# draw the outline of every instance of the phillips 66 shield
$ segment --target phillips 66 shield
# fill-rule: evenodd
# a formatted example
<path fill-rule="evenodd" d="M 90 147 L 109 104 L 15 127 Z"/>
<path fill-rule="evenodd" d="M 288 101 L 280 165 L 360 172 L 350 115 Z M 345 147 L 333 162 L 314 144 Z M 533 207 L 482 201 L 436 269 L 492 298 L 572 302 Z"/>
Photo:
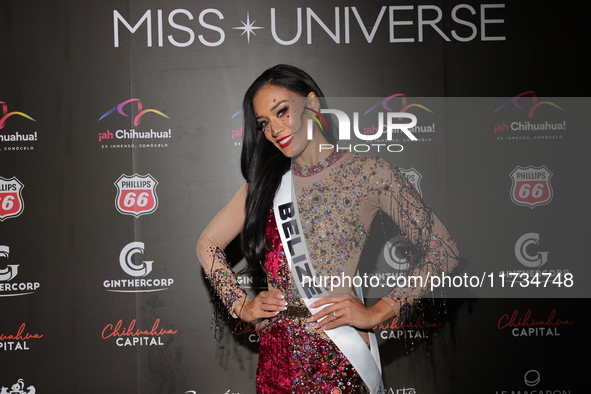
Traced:
<path fill-rule="evenodd" d="M 550 181 L 553 173 L 544 166 L 536 167 L 531 165 L 527 167 L 518 166 L 509 174 L 512 180 L 511 197 L 512 201 L 516 204 L 530 207 L 532 209 L 537 206 L 547 204 L 552 200 L 553 192 Z"/>
<path fill-rule="evenodd" d="M 16 177 L 8 178 L 0 177 L 0 222 L 8 218 L 16 217 L 20 215 L 24 209 L 24 203 L 21 192 L 24 186 Z"/>
<path fill-rule="evenodd" d="M 404 174 L 407 179 L 418 192 L 421 197 L 422 197 L 422 192 L 420 183 L 423 176 L 413 167 L 409 168 L 411 169 L 404 169 L 400 168 L 400 171 Z"/>
<path fill-rule="evenodd" d="M 120 213 L 137 217 L 154 212 L 158 206 L 158 199 L 156 193 L 156 187 L 159 183 L 150 174 L 144 175 L 133 174 L 133 176 L 121 175 L 115 183 L 117 190 L 117 194 L 115 204 L 117 209 Z"/>

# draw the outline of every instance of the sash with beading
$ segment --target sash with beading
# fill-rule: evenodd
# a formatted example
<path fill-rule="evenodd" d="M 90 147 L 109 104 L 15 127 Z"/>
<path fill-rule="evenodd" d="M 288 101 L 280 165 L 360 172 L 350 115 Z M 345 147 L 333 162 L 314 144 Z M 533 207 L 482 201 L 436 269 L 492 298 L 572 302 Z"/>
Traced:
<path fill-rule="evenodd" d="M 329 296 L 328 290 L 314 285 L 322 282 L 313 280 L 316 276 L 315 270 L 309 256 L 299 214 L 292 178 L 291 170 L 283 176 L 280 187 L 274 199 L 274 212 L 275 218 L 282 243 L 292 274 L 293 279 L 302 298 L 312 315 L 323 308 L 311 308 L 310 306 L 315 300 Z M 351 363 L 370 390 L 371 394 L 380 394 L 384 392 L 377 343 L 374 335 L 370 332 L 370 339 L 371 351 L 355 329 L 349 325 L 345 325 L 324 331 Z"/>

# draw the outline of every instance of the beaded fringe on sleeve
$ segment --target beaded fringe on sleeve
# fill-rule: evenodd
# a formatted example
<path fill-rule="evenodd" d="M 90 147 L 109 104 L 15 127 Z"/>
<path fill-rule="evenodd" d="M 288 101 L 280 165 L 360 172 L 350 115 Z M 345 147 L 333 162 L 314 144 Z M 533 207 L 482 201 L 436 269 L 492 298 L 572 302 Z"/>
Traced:
<path fill-rule="evenodd" d="M 205 273 L 210 287 L 214 294 L 214 313 L 212 319 L 212 329 L 214 329 L 216 339 L 220 337 L 220 330 L 230 321 L 230 317 L 235 319 L 240 317 L 241 309 L 248 298 L 246 293 L 241 287 L 235 274 L 229 264 L 225 253 L 220 247 L 210 247 L 207 251 L 212 262 L 209 272 L 204 268 Z"/>
<path fill-rule="evenodd" d="M 395 287 L 384 299 L 394 308 L 400 308 L 401 317 L 409 317 L 411 305 L 419 301 L 421 297 L 437 298 L 446 296 L 442 291 L 436 295 L 428 293 L 432 277 L 450 273 L 456 268 L 461 260 L 457 246 L 449 231 L 431 209 L 421 198 L 416 189 L 398 169 L 392 169 L 388 163 L 377 165 L 387 171 L 378 170 L 376 182 L 379 204 L 381 209 L 390 215 L 399 228 L 404 241 L 399 246 L 405 254 L 410 265 L 407 274 L 406 287 Z"/>

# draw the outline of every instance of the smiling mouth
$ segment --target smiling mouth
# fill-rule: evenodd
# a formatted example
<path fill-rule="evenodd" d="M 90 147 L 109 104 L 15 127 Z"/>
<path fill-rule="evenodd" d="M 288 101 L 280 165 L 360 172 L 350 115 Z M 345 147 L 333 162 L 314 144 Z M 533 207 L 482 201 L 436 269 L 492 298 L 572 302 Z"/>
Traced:
<path fill-rule="evenodd" d="M 292 134 L 290 135 L 277 140 L 276 141 L 280 146 L 280 147 L 284 148 L 290 145 L 293 139 L 294 135 L 295 134 Z"/>

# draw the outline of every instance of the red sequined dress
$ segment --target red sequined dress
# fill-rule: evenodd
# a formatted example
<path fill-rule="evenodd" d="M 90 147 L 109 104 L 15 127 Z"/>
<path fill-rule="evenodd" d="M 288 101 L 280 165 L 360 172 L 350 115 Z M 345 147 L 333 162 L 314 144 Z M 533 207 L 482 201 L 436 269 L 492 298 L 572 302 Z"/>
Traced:
<path fill-rule="evenodd" d="M 300 217 L 311 260 L 319 277 L 338 276 L 344 275 L 353 278 L 374 216 L 380 209 L 389 215 L 412 245 L 413 253 L 421 258 L 415 259 L 410 274 L 426 276 L 450 271 L 458 262 L 459 252 L 448 231 L 434 213 L 424 203 L 402 173 L 380 158 L 364 157 L 342 152 L 333 152 L 327 159 L 312 167 L 292 166 Z M 305 306 L 294 285 L 272 212 L 268 216 L 266 231 L 271 247 L 263 264 L 267 275 L 269 290 L 280 291 L 288 303 L 287 311 L 263 322 L 259 331 L 260 341 L 260 352 L 256 380 L 258 394 L 294 393 L 318 394 L 363 393 L 367 390 L 355 369 L 325 333 L 308 325 L 306 316 L 289 311 L 301 311 Z M 244 218 L 244 203 L 247 189 L 244 185 L 234 198 L 218 215 L 207 228 L 198 245 L 198 254 L 210 283 L 233 316 L 237 317 L 247 295 L 240 287 L 234 274 L 224 258 L 223 249 L 240 231 Z M 407 301 L 419 296 L 423 288 L 398 288 L 382 298 L 397 310 Z M 333 290 L 333 294 L 353 296 L 352 288 L 345 285 Z"/>

